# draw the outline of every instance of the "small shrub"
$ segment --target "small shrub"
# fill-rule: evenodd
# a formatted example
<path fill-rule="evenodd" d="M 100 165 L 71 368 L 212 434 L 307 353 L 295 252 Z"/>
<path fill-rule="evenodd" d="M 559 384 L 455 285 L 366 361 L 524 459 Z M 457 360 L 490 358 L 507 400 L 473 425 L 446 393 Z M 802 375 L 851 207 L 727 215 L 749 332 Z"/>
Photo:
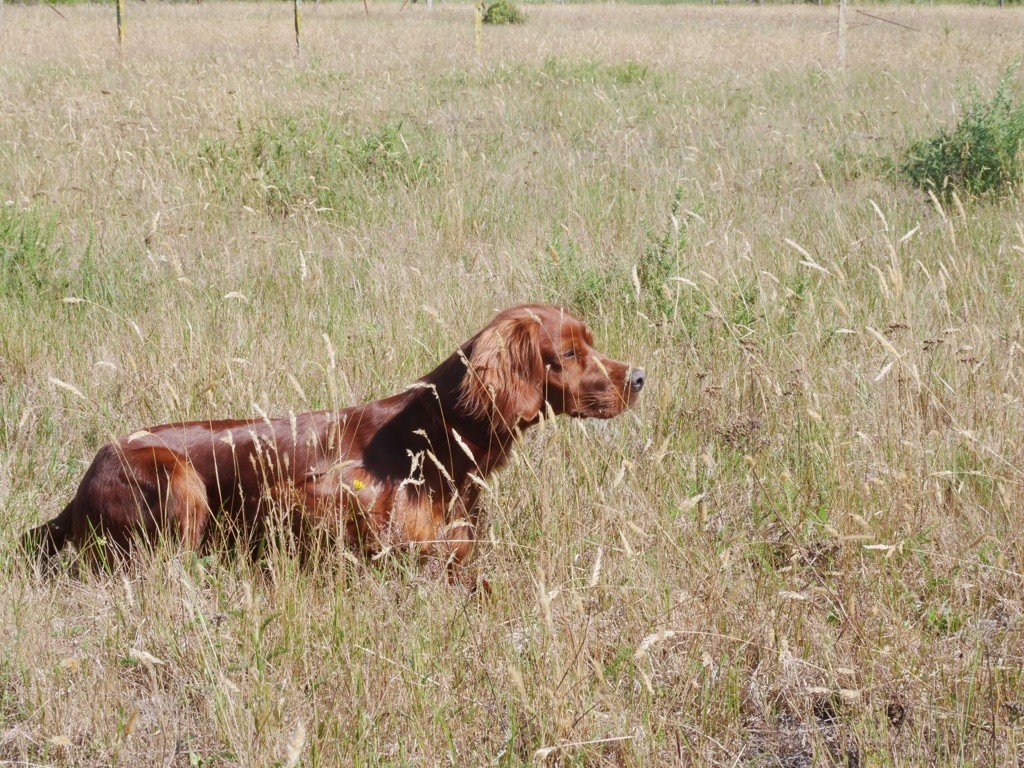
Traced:
<path fill-rule="evenodd" d="M 513 3 L 508 0 L 497 0 L 487 6 L 484 13 L 483 18 L 484 23 L 496 25 L 515 24 L 523 23 L 525 20 L 525 14 Z"/>
<path fill-rule="evenodd" d="M 1024 102 L 1014 99 L 1009 92 L 1012 69 L 1004 76 L 992 98 L 986 101 L 975 92 L 962 103 L 962 116 L 954 128 L 942 130 L 933 137 L 912 142 L 899 169 L 915 186 L 945 195 L 956 190 L 974 195 L 1004 192 L 1020 182 L 1024 173 Z"/>

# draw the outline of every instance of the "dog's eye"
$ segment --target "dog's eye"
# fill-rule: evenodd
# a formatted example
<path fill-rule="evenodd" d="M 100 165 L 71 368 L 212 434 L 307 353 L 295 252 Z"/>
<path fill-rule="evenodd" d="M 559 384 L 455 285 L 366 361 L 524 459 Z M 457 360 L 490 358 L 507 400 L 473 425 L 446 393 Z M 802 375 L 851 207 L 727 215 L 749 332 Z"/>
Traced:
<path fill-rule="evenodd" d="M 572 359 L 576 357 L 576 352 L 574 348 L 571 348 L 563 352 L 562 357 L 565 359 Z"/>

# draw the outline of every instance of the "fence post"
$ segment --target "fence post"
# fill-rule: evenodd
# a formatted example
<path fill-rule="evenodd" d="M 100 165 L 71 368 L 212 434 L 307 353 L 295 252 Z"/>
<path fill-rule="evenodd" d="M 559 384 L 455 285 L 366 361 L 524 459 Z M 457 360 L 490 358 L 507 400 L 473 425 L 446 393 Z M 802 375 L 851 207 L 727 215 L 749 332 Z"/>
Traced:
<path fill-rule="evenodd" d="M 482 28 L 484 12 L 484 0 L 481 0 L 475 7 L 475 40 L 477 56 L 480 57 L 482 50 Z"/>
<path fill-rule="evenodd" d="M 295 39 L 296 55 L 301 55 L 301 0 L 293 0 L 294 23 Z"/>
<path fill-rule="evenodd" d="M 838 66 L 845 69 L 846 59 L 846 12 L 847 0 L 839 0 L 838 35 L 837 56 Z"/>
<path fill-rule="evenodd" d="M 124 45 L 125 33 L 124 27 L 126 19 L 125 8 L 125 0 L 117 0 L 116 5 L 118 40 L 119 47 Z"/>

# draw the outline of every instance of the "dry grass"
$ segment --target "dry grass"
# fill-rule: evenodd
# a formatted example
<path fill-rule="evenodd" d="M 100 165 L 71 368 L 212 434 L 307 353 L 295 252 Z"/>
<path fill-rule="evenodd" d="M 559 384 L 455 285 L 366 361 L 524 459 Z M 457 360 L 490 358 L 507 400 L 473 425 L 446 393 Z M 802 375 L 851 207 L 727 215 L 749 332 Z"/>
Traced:
<path fill-rule="evenodd" d="M 964 202 L 943 212 L 889 176 L 885 164 L 908 140 L 950 119 L 959 83 L 990 88 L 1019 51 L 1019 10 L 889 8 L 878 12 L 922 30 L 915 33 L 852 15 L 847 70 L 834 70 L 833 10 L 813 8 L 534 7 L 524 28 L 486 30 L 484 59 L 474 57 L 471 6 L 399 10 L 397 5 L 307 5 L 305 58 L 293 59 L 287 5 L 131 5 L 126 50 L 116 53 L 113 8 L 5 8 L 0 29 L 0 188 L 6 201 L 0 226 L 0 765 L 221 765 L 1021 765 L 1024 761 L 1024 588 L 1021 201 Z M 26 571 L 15 550 L 18 533 L 63 506 L 97 447 L 111 436 L 165 420 L 309 409 L 363 400 L 401 389 L 503 306 L 524 300 L 562 300 L 584 313 L 606 350 L 646 365 L 650 386 L 636 412 L 608 424 L 559 422 L 529 436 L 489 498 L 490 526 L 478 558 L 496 591 L 485 605 L 421 575 L 405 561 L 304 572 L 282 556 L 261 571 L 243 562 L 168 552 L 126 577 L 41 580 Z"/>

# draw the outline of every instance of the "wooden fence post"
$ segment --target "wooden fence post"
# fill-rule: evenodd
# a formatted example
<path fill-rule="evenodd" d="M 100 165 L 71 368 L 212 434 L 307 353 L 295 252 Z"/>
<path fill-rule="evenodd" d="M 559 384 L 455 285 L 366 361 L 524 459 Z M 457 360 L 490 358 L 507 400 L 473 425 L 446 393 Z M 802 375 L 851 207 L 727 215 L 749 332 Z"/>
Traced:
<path fill-rule="evenodd" d="M 840 68 L 845 68 L 846 60 L 846 12 L 847 0 L 839 0 L 838 34 L 837 55 L 838 64 Z"/>
<path fill-rule="evenodd" d="M 301 0 L 293 0 L 294 23 L 295 39 L 296 55 L 301 55 Z"/>
<path fill-rule="evenodd" d="M 119 47 L 123 46 L 125 37 L 125 30 L 124 28 L 126 20 L 125 7 L 125 0 L 117 0 L 116 5 L 118 40 Z"/>
<path fill-rule="evenodd" d="M 485 9 L 484 0 L 481 0 L 475 7 L 475 40 L 477 56 L 479 57 L 482 52 L 482 29 L 484 13 Z"/>

